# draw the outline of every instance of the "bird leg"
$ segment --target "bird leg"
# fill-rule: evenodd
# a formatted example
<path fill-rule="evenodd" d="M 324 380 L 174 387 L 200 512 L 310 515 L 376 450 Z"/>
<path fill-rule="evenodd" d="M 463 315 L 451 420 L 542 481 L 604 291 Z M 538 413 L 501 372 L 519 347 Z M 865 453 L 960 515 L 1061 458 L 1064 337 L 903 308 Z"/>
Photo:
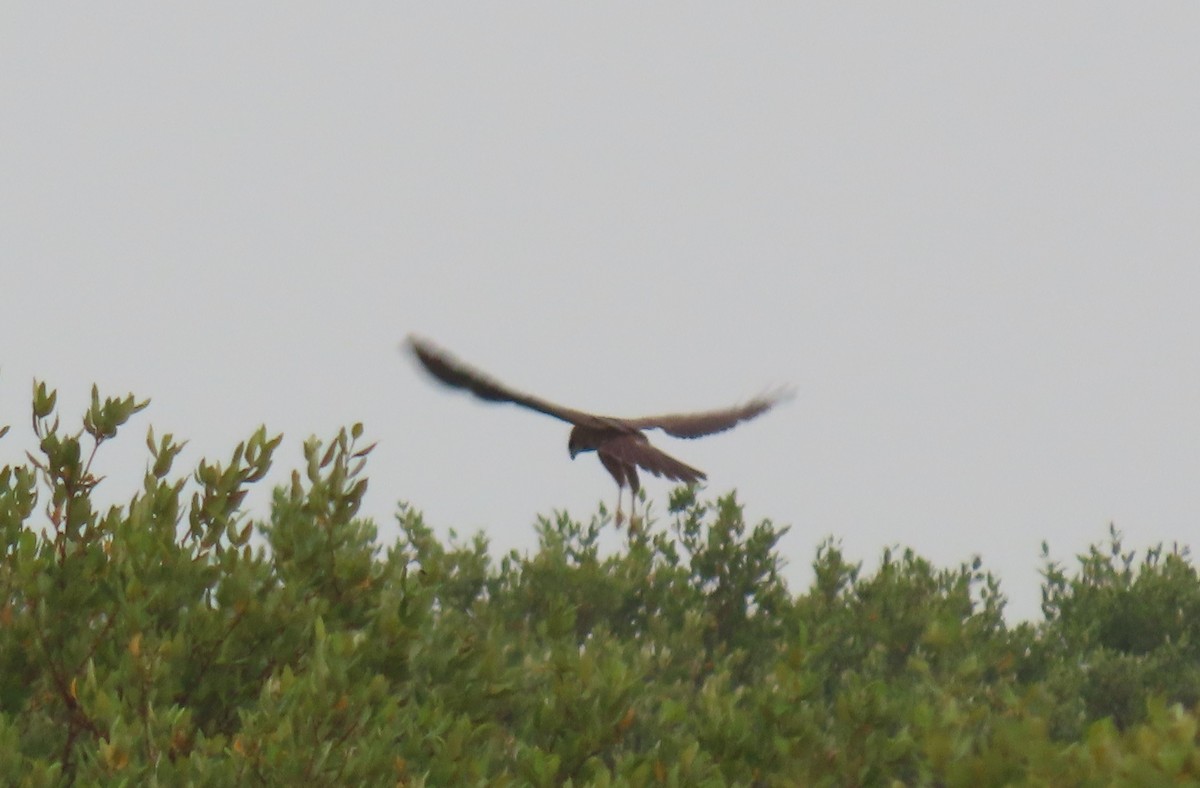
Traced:
<path fill-rule="evenodd" d="M 626 477 L 630 491 L 630 504 L 631 508 L 629 522 L 630 533 L 632 534 L 635 528 L 635 519 L 637 495 L 640 487 L 636 466 L 632 464 L 627 464 L 626 469 Z"/>
<path fill-rule="evenodd" d="M 619 485 L 618 488 L 618 493 L 614 519 L 615 525 L 619 528 L 622 524 L 623 520 L 623 516 L 621 508 L 621 503 L 623 487 Z"/>

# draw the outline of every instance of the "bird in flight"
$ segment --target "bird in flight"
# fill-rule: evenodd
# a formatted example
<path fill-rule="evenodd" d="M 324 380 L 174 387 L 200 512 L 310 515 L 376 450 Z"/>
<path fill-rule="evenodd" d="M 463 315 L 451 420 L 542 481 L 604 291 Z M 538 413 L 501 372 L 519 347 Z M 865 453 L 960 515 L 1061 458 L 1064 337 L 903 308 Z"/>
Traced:
<path fill-rule="evenodd" d="M 594 451 L 618 485 L 616 523 L 622 523 L 621 505 L 622 490 L 628 486 L 631 496 L 631 525 L 639 486 L 638 467 L 656 476 L 687 483 L 694 483 L 706 478 L 705 473 L 678 460 L 651 445 L 644 431 L 658 429 L 678 438 L 695 438 L 724 431 L 764 413 L 784 398 L 783 392 L 758 397 L 743 404 L 719 410 L 638 418 L 620 418 L 593 414 L 561 406 L 535 396 L 514 390 L 467 364 L 425 339 L 410 335 L 407 344 L 426 371 L 443 384 L 469 391 L 484 401 L 513 403 L 573 424 L 567 447 L 573 460 L 580 453 Z"/>

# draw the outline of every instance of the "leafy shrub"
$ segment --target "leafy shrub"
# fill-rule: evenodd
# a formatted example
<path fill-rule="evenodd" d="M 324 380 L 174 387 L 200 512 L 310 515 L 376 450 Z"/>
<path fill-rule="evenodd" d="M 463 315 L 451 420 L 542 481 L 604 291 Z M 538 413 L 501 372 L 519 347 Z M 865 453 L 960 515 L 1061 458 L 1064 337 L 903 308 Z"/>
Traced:
<path fill-rule="evenodd" d="M 0 771 L 16 785 L 845 785 L 1082 784 L 1188 782 L 1200 776 L 1196 739 L 1198 584 L 1186 551 L 1153 549 L 1137 564 L 1114 531 L 1108 548 L 1091 548 L 1074 576 L 1046 558 L 1043 623 L 1007 626 L 999 583 L 976 558 L 953 569 L 938 569 L 908 549 L 887 550 L 878 570 L 867 574 L 830 539 L 817 547 L 812 587 L 797 595 L 785 586 L 777 543 L 786 529 L 746 522 L 735 495 L 704 502 L 692 488 L 673 492 L 666 523 L 644 522 L 612 554 L 602 555 L 597 540 L 610 523 L 603 511 L 584 525 L 563 512 L 537 522 L 538 550 L 492 558 L 485 538 L 439 540 L 416 508 L 400 505 L 400 539 L 384 551 L 358 509 L 367 485 L 361 425 L 303 445 L 304 464 L 274 495 L 269 517 L 256 522 L 241 505 L 269 468 L 280 440 L 260 429 L 220 463 L 202 461 L 190 475 L 173 473 L 181 443 L 150 431 L 144 483 L 125 506 L 96 509 L 91 461 L 148 404 L 131 397 L 93 400 L 76 434 L 60 430 L 54 393 L 37 384 L 33 404 L 37 448 L 28 464 L 0 469 Z"/>
<path fill-rule="evenodd" d="M 1193 709 L 1200 700 L 1200 585 L 1186 549 L 1177 546 L 1165 553 L 1161 544 L 1148 550 L 1139 563 L 1134 551 L 1124 551 L 1120 534 L 1112 527 L 1107 548 L 1095 545 L 1079 557 L 1080 573 L 1069 578 L 1062 567 L 1048 558 L 1048 549 L 1043 545 L 1044 563 L 1043 610 L 1046 617 L 1044 644 L 1051 654 L 1044 674 L 1062 696 L 1074 698 L 1074 726 L 1065 724 L 1064 735 L 1075 735 L 1083 722 L 1109 716 L 1119 730 L 1146 719 L 1146 698 L 1152 696 Z"/>

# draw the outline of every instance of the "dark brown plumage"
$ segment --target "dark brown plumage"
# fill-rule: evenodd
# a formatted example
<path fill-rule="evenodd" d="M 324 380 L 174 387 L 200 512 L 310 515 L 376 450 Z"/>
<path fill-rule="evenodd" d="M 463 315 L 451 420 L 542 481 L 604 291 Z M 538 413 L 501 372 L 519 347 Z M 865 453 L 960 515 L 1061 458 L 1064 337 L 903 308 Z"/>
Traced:
<path fill-rule="evenodd" d="M 767 411 L 783 398 L 778 394 L 760 397 L 738 406 L 712 411 L 628 419 L 598 415 L 560 406 L 540 398 L 511 389 L 485 374 L 469 366 L 425 339 L 410 335 L 408 342 L 410 348 L 425 369 L 441 382 L 452 387 L 465 389 L 488 402 L 511 402 L 573 424 L 568 446 L 572 458 L 583 452 L 596 451 L 601 462 L 618 484 L 617 522 L 621 522 L 620 491 L 627 486 L 635 496 L 640 486 L 637 471 L 639 467 L 657 476 L 676 481 L 691 483 L 706 479 L 704 472 L 683 463 L 651 445 L 643 431 L 658 428 L 672 436 L 689 439 L 724 431 Z"/>

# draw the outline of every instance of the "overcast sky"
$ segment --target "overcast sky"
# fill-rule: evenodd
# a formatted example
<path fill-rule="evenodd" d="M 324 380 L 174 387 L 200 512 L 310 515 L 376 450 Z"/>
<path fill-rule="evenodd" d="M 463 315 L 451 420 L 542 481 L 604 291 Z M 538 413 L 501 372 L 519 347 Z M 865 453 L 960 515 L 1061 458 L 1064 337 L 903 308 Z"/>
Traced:
<path fill-rule="evenodd" d="M 392 542 L 396 501 L 411 501 L 440 532 L 484 530 L 497 550 L 532 548 L 536 516 L 564 508 L 585 519 L 616 490 L 594 455 L 568 461 L 565 424 L 511 407 L 486 406 L 434 386 L 397 347 L 408 332 L 422 333 L 505 381 L 571 406 L 625 416 L 728 405 L 788 382 L 795 400 L 738 430 L 693 443 L 655 436 L 659 446 L 709 473 L 709 494 L 738 490 L 750 516 L 792 526 L 782 545 L 794 589 L 807 586 L 815 544 L 830 534 L 871 567 L 886 544 L 909 545 L 941 566 L 980 556 L 1001 578 L 1015 618 L 1037 615 L 1039 543 L 1066 561 L 1117 524 L 1131 547 L 1194 539 L 1200 515 L 1200 9 L 1193 3 L 811 4 L 277 4 L 11 5 L 0 11 L 0 417 L 14 429 L 0 444 L 0 463 L 20 462 L 34 444 L 28 420 L 31 379 L 57 386 L 68 422 L 79 419 L 94 381 L 111 396 L 133 391 L 154 401 L 98 462 L 111 500 L 126 500 L 140 485 L 148 426 L 191 440 L 177 470 L 227 455 L 261 423 L 286 435 L 272 481 L 300 466 L 300 441 L 361 420 L 377 447 L 365 509 Z M 661 513 L 669 487 L 651 479 L 647 493 Z M 265 515 L 266 492 L 251 501 Z"/>

